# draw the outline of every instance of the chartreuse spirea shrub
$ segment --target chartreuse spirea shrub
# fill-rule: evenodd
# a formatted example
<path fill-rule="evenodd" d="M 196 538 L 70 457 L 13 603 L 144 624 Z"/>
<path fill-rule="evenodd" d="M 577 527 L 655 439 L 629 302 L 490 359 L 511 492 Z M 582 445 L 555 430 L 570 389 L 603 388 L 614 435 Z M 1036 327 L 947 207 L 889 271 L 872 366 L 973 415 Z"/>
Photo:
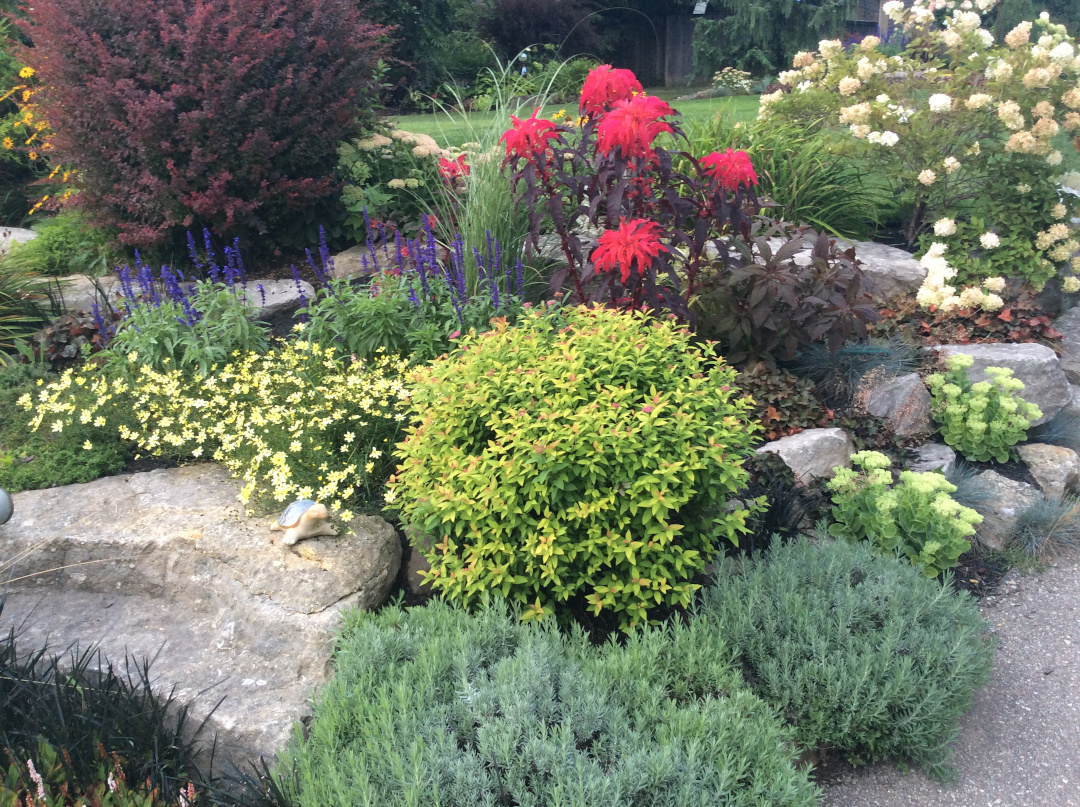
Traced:
<path fill-rule="evenodd" d="M 734 543 L 747 529 L 747 509 L 727 510 L 726 502 L 749 478 L 742 466 L 756 428 L 747 422 L 748 401 L 734 388 L 734 370 L 691 343 L 689 332 L 670 321 L 648 321 L 643 315 L 580 307 L 552 315 L 528 314 L 516 329 L 494 320 L 494 331 L 464 336 L 459 351 L 415 372 L 412 393 L 416 416 L 400 449 L 400 468 L 390 490 L 405 522 L 432 539 L 430 583 L 455 603 L 473 604 L 496 592 L 526 606 L 525 618 L 541 617 L 577 597 L 595 613 L 614 612 L 624 626 L 644 620 L 651 606 L 688 604 L 695 586 L 689 581 L 725 540 Z"/>
<path fill-rule="evenodd" d="M 307 739 L 298 738 L 281 755 L 278 770 L 291 772 L 277 782 L 297 807 L 344 805 L 483 807 L 490 805 L 668 807 L 698 805 L 810 807 L 817 796 L 806 771 L 794 768 L 791 732 L 743 682 L 724 634 L 703 620 L 635 631 L 622 644 L 591 645 L 579 628 L 562 636 L 553 624 L 522 624 L 500 601 L 472 615 L 438 600 L 414 610 L 391 606 L 377 613 L 350 612 L 336 650 L 335 677 L 321 689 Z"/>
<path fill-rule="evenodd" d="M 161 372 L 143 364 L 115 376 L 90 370 L 66 371 L 58 380 L 42 387 L 35 396 L 24 395 L 19 404 L 34 412 L 32 427 L 61 432 L 79 423 L 113 431 L 151 455 L 218 460 L 243 481 L 240 498 L 246 503 L 254 496 L 281 502 L 296 498 L 313 498 L 328 504 L 343 521 L 351 520 L 353 505 L 381 503 L 382 485 L 392 471 L 392 451 L 407 412 L 407 392 L 403 378 L 404 360 L 380 354 L 369 360 L 339 359 L 331 349 L 301 338 L 282 344 L 263 355 L 255 352 L 237 356 L 203 376 L 168 367 Z M 91 452 L 95 445 L 88 439 L 83 448 Z"/>
<path fill-rule="evenodd" d="M 867 539 L 877 552 L 891 555 L 901 553 L 928 577 L 936 577 L 943 571 L 955 566 L 960 555 L 970 548 L 968 537 L 975 533 L 975 525 L 982 522 L 982 516 L 972 509 L 962 506 L 950 496 L 957 489 L 940 474 L 902 471 L 898 483 L 893 484 L 889 458 L 879 452 L 861 451 L 852 456 L 852 463 L 859 469 L 837 468 L 827 487 L 832 493 L 834 523 L 829 526 L 830 534 L 853 542 Z"/>
<path fill-rule="evenodd" d="M 994 653 L 987 626 L 970 596 L 923 576 L 905 562 L 875 553 L 867 544 L 840 541 L 812 544 L 803 539 L 789 544 L 774 543 L 769 553 L 735 563 L 725 560 L 715 585 L 705 590 L 699 610 L 731 647 L 757 694 L 784 714 L 802 747 L 842 753 L 856 764 L 889 758 L 917 765 L 933 775 L 947 775 L 951 741 L 959 731 L 958 720 L 971 703 L 973 691 L 986 682 Z"/>
<path fill-rule="evenodd" d="M 933 373 L 926 380 L 931 392 L 933 417 L 940 424 L 943 440 L 972 461 L 987 461 L 1008 462 L 1012 445 L 1024 440 L 1032 421 L 1041 417 L 1042 412 L 1036 405 L 1022 399 L 1018 394 L 1026 386 L 1007 368 L 988 367 L 985 371 L 992 381 L 972 383 L 965 370 L 975 361 L 969 354 L 956 353 L 946 359 L 947 373 Z"/>

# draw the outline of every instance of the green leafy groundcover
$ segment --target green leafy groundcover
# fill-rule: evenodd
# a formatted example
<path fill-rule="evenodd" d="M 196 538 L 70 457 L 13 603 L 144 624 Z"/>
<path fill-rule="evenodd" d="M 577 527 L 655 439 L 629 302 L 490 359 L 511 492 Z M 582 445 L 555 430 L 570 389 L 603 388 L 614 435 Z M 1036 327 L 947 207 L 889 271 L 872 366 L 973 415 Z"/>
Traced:
<path fill-rule="evenodd" d="M 337 652 L 337 675 L 321 692 L 308 739 L 284 752 L 279 769 L 293 773 L 283 785 L 297 806 L 368 805 L 372 807 L 498 805 L 581 807 L 727 805 L 813 805 L 818 794 L 806 771 L 794 767 L 792 737 L 773 710 L 746 688 L 721 633 L 704 620 L 631 632 L 623 645 L 592 646 L 581 631 L 561 636 L 551 622 L 523 624 L 501 604 L 469 614 L 437 600 L 423 609 L 387 608 L 377 614 L 354 612 L 348 619 Z"/>

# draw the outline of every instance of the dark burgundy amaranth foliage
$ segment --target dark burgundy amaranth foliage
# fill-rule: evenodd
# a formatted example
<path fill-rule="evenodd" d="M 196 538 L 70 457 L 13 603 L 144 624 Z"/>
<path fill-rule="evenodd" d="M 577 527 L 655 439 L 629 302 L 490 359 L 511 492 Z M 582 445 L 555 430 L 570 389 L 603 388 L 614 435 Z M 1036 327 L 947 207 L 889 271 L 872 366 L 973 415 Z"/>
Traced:
<path fill-rule="evenodd" d="M 247 236 L 289 226 L 296 216 L 338 193 L 333 177 L 339 141 L 359 134 L 375 96 L 374 77 L 388 29 L 362 21 L 352 0 L 36 0 L 23 27 L 34 43 L 19 56 L 35 69 L 45 90 L 37 96 L 54 131 L 54 160 L 77 168 L 81 203 L 100 223 L 118 226 L 125 243 L 154 245 L 194 227 L 208 227 L 220 236 Z"/>

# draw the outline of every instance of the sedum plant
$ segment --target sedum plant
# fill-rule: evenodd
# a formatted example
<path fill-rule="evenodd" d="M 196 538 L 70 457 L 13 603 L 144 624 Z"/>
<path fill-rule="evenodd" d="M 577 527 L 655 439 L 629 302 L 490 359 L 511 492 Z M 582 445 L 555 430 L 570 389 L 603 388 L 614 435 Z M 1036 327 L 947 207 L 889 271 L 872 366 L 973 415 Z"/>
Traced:
<path fill-rule="evenodd" d="M 688 605 L 696 586 L 690 581 L 725 540 L 735 544 L 747 529 L 748 509 L 727 510 L 726 501 L 745 485 L 748 475 L 742 466 L 756 428 L 746 422 L 750 404 L 734 387 L 735 371 L 691 344 L 690 333 L 669 320 L 649 321 L 643 315 L 580 307 L 549 315 L 529 312 L 516 329 L 497 319 L 491 332 L 463 336 L 458 351 L 413 375 L 414 421 L 400 447 L 401 465 L 388 495 L 400 504 L 402 521 L 431 538 L 429 581 L 450 600 L 473 605 L 496 592 L 526 606 L 524 619 L 540 618 L 573 600 L 598 614 L 614 612 L 624 627 L 641 622 L 656 605 Z"/>
<path fill-rule="evenodd" d="M 899 483 L 894 485 L 888 457 L 878 452 L 863 451 L 852 455 L 852 463 L 860 469 L 838 468 L 827 486 L 832 493 L 834 522 L 829 529 L 830 534 L 853 542 L 866 539 L 880 552 L 887 554 L 901 553 L 928 577 L 936 577 L 943 571 L 955 566 L 960 555 L 971 547 L 967 538 L 975 533 L 975 525 L 982 522 L 982 516 L 972 509 L 961 506 L 949 495 L 957 489 L 938 473 L 901 472 Z"/>
<path fill-rule="evenodd" d="M 1017 274 L 1038 288 L 1061 270 L 1071 275 L 1080 270 L 1080 262 L 1072 257 L 1080 247 L 1071 219 L 1078 207 L 1075 196 L 1059 193 L 1059 185 L 1080 186 L 1080 175 L 1065 172 L 1066 138 L 1080 133 L 1080 57 L 1068 32 L 1045 16 L 1034 23 L 1024 21 L 1007 33 L 1001 46 L 982 24 L 998 0 L 978 0 L 966 8 L 930 0 L 890 1 L 881 6 L 902 33 L 903 49 L 894 56 L 883 54 L 879 37 L 866 36 L 857 47 L 845 49 L 839 40 L 821 41 L 817 52 L 800 52 L 779 80 L 793 90 L 762 96 L 762 115 L 772 120 L 827 114 L 827 124 L 850 131 L 849 147 L 874 172 L 890 179 L 907 212 L 903 231 L 909 245 L 936 254 L 918 301 L 926 307 L 975 308 L 988 296 L 986 310 L 1000 308 L 999 299 L 978 292 L 981 279 Z M 961 303 L 960 283 L 972 289 Z"/>
<path fill-rule="evenodd" d="M 1011 447 L 1024 439 L 1032 421 L 1042 416 L 1041 409 L 1017 396 L 1026 386 L 1008 368 L 988 367 L 985 372 L 992 380 L 972 384 L 965 369 L 973 364 L 974 359 L 968 354 L 954 354 L 946 360 L 948 374 L 934 373 L 926 379 L 932 398 L 933 416 L 941 426 L 942 436 L 946 443 L 961 452 L 967 460 L 984 462 L 992 459 L 1003 463 L 1008 461 Z"/>

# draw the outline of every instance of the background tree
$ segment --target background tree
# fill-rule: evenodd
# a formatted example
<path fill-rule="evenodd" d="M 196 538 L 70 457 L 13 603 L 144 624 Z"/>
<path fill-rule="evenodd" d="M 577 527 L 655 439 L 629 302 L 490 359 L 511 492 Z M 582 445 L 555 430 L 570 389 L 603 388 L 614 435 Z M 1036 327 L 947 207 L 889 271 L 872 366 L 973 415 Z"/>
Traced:
<path fill-rule="evenodd" d="M 814 50 L 820 39 L 837 35 L 842 30 L 849 5 L 848 0 L 712 0 L 709 11 L 720 10 L 720 18 L 697 20 L 693 42 L 694 72 L 696 78 L 709 78 L 719 69 L 729 66 L 759 74 L 776 72 L 786 69 L 795 53 L 801 50 Z"/>

